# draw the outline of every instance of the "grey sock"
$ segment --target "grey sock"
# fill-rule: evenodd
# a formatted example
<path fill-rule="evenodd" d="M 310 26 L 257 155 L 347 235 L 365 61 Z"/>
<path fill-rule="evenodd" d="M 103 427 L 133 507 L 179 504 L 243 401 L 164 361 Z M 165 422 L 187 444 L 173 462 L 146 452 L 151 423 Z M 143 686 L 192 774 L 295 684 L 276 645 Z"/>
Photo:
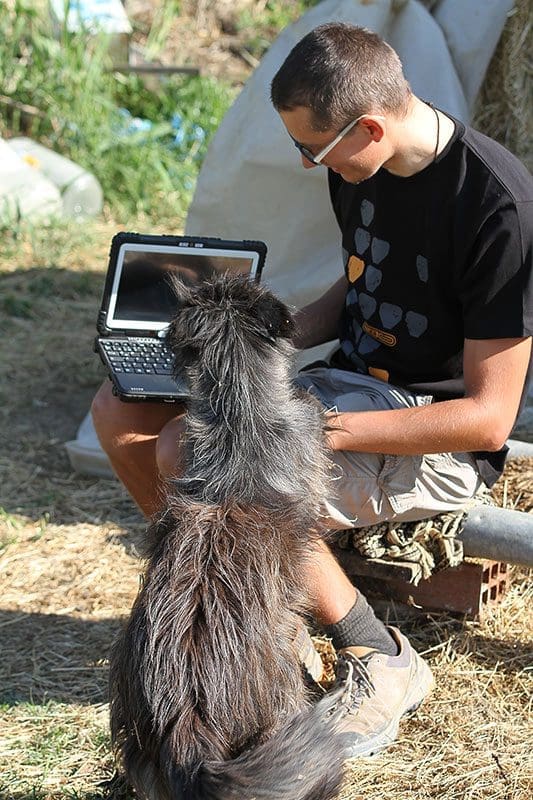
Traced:
<path fill-rule="evenodd" d="M 336 623 L 330 625 L 322 626 L 326 634 L 330 638 L 336 650 L 352 646 L 362 646 L 374 648 L 381 653 L 393 656 L 397 655 L 398 651 L 396 643 L 383 623 L 375 617 L 374 611 L 368 604 L 364 596 L 358 591 L 356 601 L 346 616 Z"/>

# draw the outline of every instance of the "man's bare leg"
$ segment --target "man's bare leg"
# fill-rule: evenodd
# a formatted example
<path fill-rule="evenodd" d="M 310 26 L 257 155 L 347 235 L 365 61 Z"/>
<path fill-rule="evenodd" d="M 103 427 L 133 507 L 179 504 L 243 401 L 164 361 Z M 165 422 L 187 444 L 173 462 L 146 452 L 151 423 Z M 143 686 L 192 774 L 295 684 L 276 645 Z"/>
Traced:
<path fill-rule="evenodd" d="M 355 605 L 359 595 L 357 590 L 342 568 L 326 543 L 322 541 L 318 541 L 315 546 L 314 551 L 307 568 L 307 583 L 313 603 L 313 614 L 316 620 L 323 626 L 331 626 L 346 618 Z M 354 641 L 349 648 L 356 657 L 360 658 L 377 648 L 358 644 Z M 376 620 L 376 624 L 381 628 L 382 624 Z"/>
<path fill-rule="evenodd" d="M 161 470 L 167 475 L 167 467 L 171 454 L 173 436 L 175 441 L 174 465 L 178 460 L 178 436 L 183 427 L 184 406 L 174 404 L 150 403 L 124 403 L 113 395 L 110 381 L 106 381 L 95 396 L 91 409 L 95 428 L 102 447 L 108 456 L 116 474 L 145 515 L 150 516 L 161 508 Z"/>

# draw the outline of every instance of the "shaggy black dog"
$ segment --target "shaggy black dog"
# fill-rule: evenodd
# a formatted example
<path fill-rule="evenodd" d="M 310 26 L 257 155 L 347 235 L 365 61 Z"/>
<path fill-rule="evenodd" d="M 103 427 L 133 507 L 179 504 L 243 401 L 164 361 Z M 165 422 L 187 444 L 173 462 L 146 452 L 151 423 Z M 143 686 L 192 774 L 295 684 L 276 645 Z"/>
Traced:
<path fill-rule="evenodd" d="M 275 800 L 327 800 L 336 796 L 342 779 L 343 752 L 334 733 L 336 697 L 327 696 L 314 705 L 308 697 L 295 642 L 308 602 L 303 575 L 315 539 L 324 533 L 317 523 L 328 480 L 328 465 L 323 442 L 323 413 L 311 397 L 296 393 L 289 376 L 293 322 L 289 310 L 268 291 L 244 279 L 222 277 L 193 291 L 178 285 L 178 311 L 168 334 L 178 364 L 185 365 L 191 390 L 183 452 L 184 474 L 168 483 L 164 512 L 149 528 L 148 563 L 145 580 L 124 633 L 115 646 L 111 666 L 111 705 L 112 735 L 127 776 L 139 795 L 154 800 Z"/>

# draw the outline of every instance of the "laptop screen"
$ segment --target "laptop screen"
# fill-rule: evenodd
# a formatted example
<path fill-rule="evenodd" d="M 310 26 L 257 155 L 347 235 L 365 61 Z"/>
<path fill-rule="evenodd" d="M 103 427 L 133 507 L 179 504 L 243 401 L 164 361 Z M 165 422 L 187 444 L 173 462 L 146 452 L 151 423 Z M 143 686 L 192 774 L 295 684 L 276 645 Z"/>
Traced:
<path fill-rule="evenodd" d="M 253 280 L 257 271 L 260 256 L 256 251 L 216 249 L 208 247 L 159 245 L 124 243 L 120 248 L 108 307 L 107 326 L 112 329 L 161 331 L 167 327 L 175 313 L 175 300 L 169 279 L 171 275 L 177 276 L 186 284 L 191 286 L 220 273 L 249 275 Z"/>

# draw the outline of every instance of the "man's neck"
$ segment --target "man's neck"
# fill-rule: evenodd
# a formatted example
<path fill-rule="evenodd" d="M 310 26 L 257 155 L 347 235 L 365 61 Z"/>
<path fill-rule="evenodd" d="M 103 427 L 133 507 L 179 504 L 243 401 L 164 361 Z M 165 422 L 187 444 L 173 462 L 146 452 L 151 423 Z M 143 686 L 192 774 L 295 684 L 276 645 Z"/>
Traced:
<path fill-rule="evenodd" d="M 454 124 L 451 119 L 428 104 L 413 96 L 411 100 L 408 112 L 404 118 L 394 120 L 391 125 L 390 136 L 394 151 L 393 156 L 382 166 L 387 170 L 398 177 L 409 177 L 421 171 L 431 164 L 447 145 L 454 132 Z"/>

